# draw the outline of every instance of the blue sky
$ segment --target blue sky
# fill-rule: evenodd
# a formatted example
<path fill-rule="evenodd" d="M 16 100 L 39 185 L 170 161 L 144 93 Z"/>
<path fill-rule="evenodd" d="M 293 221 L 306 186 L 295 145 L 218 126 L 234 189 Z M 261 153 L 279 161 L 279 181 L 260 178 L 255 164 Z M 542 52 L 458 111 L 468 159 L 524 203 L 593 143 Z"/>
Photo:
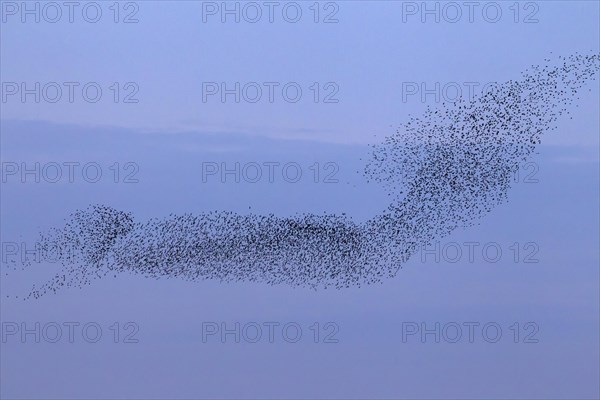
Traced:
<path fill-rule="evenodd" d="M 288 23 L 277 13 L 272 24 L 264 17 L 259 23 L 235 22 L 220 23 L 219 16 L 207 16 L 207 23 L 202 22 L 203 3 L 191 1 L 170 2 L 152 1 L 140 3 L 136 24 L 112 23 L 112 12 L 105 3 L 103 18 L 96 24 L 87 23 L 76 13 L 74 23 L 20 23 L 18 16 L 8 16 L 2 27 L 3 41 L 2 52 L 4 81 L 33 82 L 98 81 L 105 89 L 115 82 L 135 82 L 139 85 L 138 104 L 115 104 L 105 100 L 92 105 L 82 102 L 32 105 L 25 107 L 13 100 L 3 104 L 4 118 L 38 119 L 56 122 L 121 126 L 171 132 L 181 130 L 208 132 L 239 132 L 268 135 L 282 138 L 301 137 L 322 141 L 370 143 L 372 135 L 385 136 L 408 115 L 424 108 L 420 102 L 402 103 L 402 82 L 481 83 L 514 79 L 522 69 L 551 55 L 598 50 L 598 3 L 591 1 L 579 1 L 572 4 L 560 1 L 540 2 L 534 15 L 538 23 L 514 23 L 513 3 L 502 2 L 502 16 L 497 23 L 486 22 L 482 13 L 484 3 L 474 11 L 474 23 L 468 23 L 468 9 L 463 8 L 464 18 L 455 23 L 441 21 L 436 24 L 432 16 L 421 24 L 420 14 L 406 16 L 406 23 L 402 23 L 403 2 L 341 2 L 336 16 L 339 23 L 314 23 L 310 2 L 303 2 L 303 18 L 297 23 Z M 292 105 L 282 100 L 280 92 L 273 104 L 266 102 L 233 104 L 216 101 L 202 102 L 202 82 L 272 82 L 298 82 L 303 88 L 304 100 Z M 338 104 L 316 104 L 309 100 L 311 84 L 333 82 L 339 86 Z M 533 11 L 521 2 L 519 22 Z M 587 143 L 597 143 L 597 134 L 586 135 Z M 576 129 L 583 130 L 587 125 L 578 125 Z"/>
<path fill-rule="evenodd" d="M 360 175 L 370 144 L 379 142 L 410 116 L 436 105 L 432 97 L 402 101 L 402 82 L 481 83 L 518 79 L 521 71 L 551 55 L 600 52 L 597 1 L 536 1 L 538 24 L 513 23 L 512 2 L 500 2 L 504 15 L 497 24 L 476 16 L 475 22 L 420 22 L 417 15 L 402 23 L 403 2 L 337 2 L 339 24 L 314 24 L 309 2 L 301 2 L 305 17 L 298 23 L 220 23 L 216 16 L 202 23 L 202 2 L 138 1 L 137 24 L 113 24 L 108 3 L 102 2 L 105 17 L 98 23 L 22 23 L 12 15 L 1 23 L 1 82 L 98 82 L 104 90 L 103 100 L 92 105 L 84 101 L 23 103 L 15 96 L 2 103 L 0 153 L 3 163 L 98 163 L 104 175 L 99 183 L 88 183 L 77 174 L 74 183 L 22 182 L 16 174 L 1 182 L 1 242 L 35 243 L 38 232 L 58 225 L 74 210 L 100 203 L 131 212 L 139 219 L 222 210 L 286 216 L 301 212 L 346 213 L 357 220 L 367 219 L 387 206 L 386 192 Z M 25 271 L 13 271 L 8 263 L 2 263 L 2 322 L 98 322 L 106 336 L 96 345 L 85 342 L 34 343 L 11 336 L 1 347 L 1 397 L 11 398 L 599 398 L 599 296 L 599 88 L 596 80 L 553 132 L 548 133 L 534 158 L 537 183 L 515 183 L 508 202 L 496 208 L 477 226 L 455 232 L 441 243 L 497 243 L 505 253 L 499 262 L 489 263 L 478 252 L 474 262 L 422 262 L 414 256 L 392 280 L 358 289 L 317 291 L 250 284 L 191 283 L 123 275 L 27 302 L 4 296 L 21 294 L 56 271 L 57 265 L 42 262 Z M 304 90 L 303 100 L 293 104 L 280 100 L 250 104 L 202 100 L 202 82 L 298 82 Z M 278 337 L 275 343 L 202 342 L 202 323 L 296 322 L 304 328 L 304 340 L 292 345 Z M 274 183 L 202 181 L 202 164 L 206 163 L 295 162 L 302 166 L 304 179 L 292 185 L 278 176 Z M 474 343 L 402 341 L 403 322 L 450 323 L 497 322 L 504 332 L 501 342 L 489 343 L 478 336 Z M 313 343 L 309 328 L 315 321 L 337 323 L 339 344 Z M 138 344 L 113 343 L 109 325 L 134 321 L 139 327 Z M 134 81 L 139 87 L 138 104 L 112 103 L 110 85 Z M 339 85 L 338 103 L 313 103 L 309 87 L 315 82 Z M 539 343 L 513 343 L 511 324 L 537 323 Z M 136 163 L 138 183 L 113 183 L 112 164 Z M 336 163 L 338 183 L 314 183 L 310 165 Z M 523 263 L 526 242 L 538 245 L 537 263 Z M 510 246 L 521 248 L 516 263 Z"/>

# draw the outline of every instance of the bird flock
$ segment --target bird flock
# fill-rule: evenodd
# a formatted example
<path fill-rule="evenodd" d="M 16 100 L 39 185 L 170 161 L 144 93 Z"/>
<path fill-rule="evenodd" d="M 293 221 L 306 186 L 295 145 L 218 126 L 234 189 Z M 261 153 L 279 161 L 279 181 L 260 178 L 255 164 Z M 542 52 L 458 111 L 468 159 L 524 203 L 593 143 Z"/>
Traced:
<path fill-rule="evenodd" d="M 591 53 L 547 59 L 523 72 L 521 78 L 496 85 L 475 98 L 428 108 L 420 117 L 412 117 L 383 142 L 372 146 L 372 156 L 366 164 L 364 174 L 367 180 L 384 185 L 392 200 L 387 208 L 366 222 L 357 223 L 345 215 L 318 215 L 303 213 L 284 218 L 273 215 L 242 215 L 226 211 L 215 211 L 197 215 L 187 214 L 137 221 L 132 214 L 103 205 L 93 205 L 70 215 L 63 226 L 41 235 L 41 246 L 70 249 L 59 254 L 63 270 L 51 280 L 33 289 L 24 299 L 36 298 L 64 287 L 83 287 L 96 278 L 128 272 L 154 278 L 177 278 L 192 281 L 209 279 L 230 282 L 242 281 L 316 288 L 344 288 L 382 282 L 394 276 L 416 250 L 418 244 L 426 244 L 449 234 L 457 228 L 471 226 L 492 209 L 505 201 L 516 171 L 533 153 L 543 134 L 556 128 L 557 118 L 567 113 L 585 84 L 597 79 L 600 63 L 600 55 Z"/>

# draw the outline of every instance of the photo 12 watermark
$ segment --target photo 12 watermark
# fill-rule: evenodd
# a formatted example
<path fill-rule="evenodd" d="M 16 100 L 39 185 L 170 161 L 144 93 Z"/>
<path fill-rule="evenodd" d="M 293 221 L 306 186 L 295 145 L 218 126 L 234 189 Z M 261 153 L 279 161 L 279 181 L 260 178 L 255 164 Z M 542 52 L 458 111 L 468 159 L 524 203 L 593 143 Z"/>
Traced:
<path fill-rule="evenodd" d="M 521 323 L 517 322 L 507 325 L 492 321 L 482 322 L 473 321 L 463 322 L 449 321 L 451 322 L 402 322 L 402 343 L 466 343 L 471 344 L 479 342 L 495 344 L 501 342 L 532 344 L 539 343 L 539 339 L 536 337 L 540 330 L 539 325 L 535 322 L 527 322 Z"/>
<path fill-rule="evenodd" d="M 474 81 L 460 82 L 426 82 L 406 81 L 401 84 L 402 102 L 405 103 L 415 102 L 426 103 L 452 103 L 461 100 L 471 102 L 477 97 L 488 92 L 492 89 L 498 86 L 498 82 L 478 82 Z"/>
<path fill-rule="evenodd" d="M 2 24 L 28 24 L 35 23 L 56 24 L 63 23 L 74 24 L 78 23 L 95 24 L 106 21 L 118 24 L 139 24 L 140 3 L 129 1 L 91 1 L 87 2 L 73 1 L 0 1 L 1 20 Z"/>
<path fill-rule="evenodd" d="M 538 2 L 526 1 L 503 1 L 499 2 L 491 1 L 484 2 L 476 1 L 403 1 L 401 5 L 401 23 L 445 23 L 450 24 L 465 23 L 469 24 L 478 23 L 485 23 L 494 24 L 503 21 L 526 24 L 539 24 L 540 6 Z"/>
<path fill-rule="evenodd" d="M 540 247 L 538 243 L 534 241 L 520 242 L 474 241 L 451 241 L 443 242 L 439 240 L 428 243 L 408 240 L 403 243 L 404 252 L 414 254 L 410 259 L 425 264 L 437 264 L 441 263 L 462 264 L 472 264 L 479 263 L 496 264 L 503 261 L 518 264 L 536 264 L 540 263 L 539 255 Z"/>
<path fill-rule="evenodd" d="M 202 103 L 212 103 L 216 102 L 225 103 L 283 103 L 294 104 L 302 101 L 315 103 L 332 104 L 336 104 L 340 102 L 339 94 L 340 92 L 340 86 L 335 82 L 313 82 L 304 84 L 292 81 L 282 82 L 275 81 L 253 82 L 212 82 L 202 82 Z"/>
<path fill-rule="evenodd" d="M 260 161 L 240 162 L 222 162 L 208 161 L 202 163 L 201 169 L 202 183 L 214 182 L 227 183 L 274 183 L 278 182 L 291 183 L 298 183 L 302 181 L 310 182 L 315 184 L 320 183 L 330 184 L 339 182 L 337 175 L 340 169 L 339 165 L 335 162 L 330 161 L 322 162 L 316 162 L 309 164 L 292 161 Z"/>
<path fill-rule="evenodd" d="M 82 82 L 76 81 L 52 82 L 27 82 L 3 81 L 1 85 L 1 98 L 2 103 L 47 103 L 51 104 L 60 103 L 87 103 L 92 104 L 102 102 L 108 102 L 128 104 L 136 104 L 140 102 L 138 95 L 140 88 L 138 83 L 134 82 L 113 82 L 109 84 L 103 84 L 93 81 Z"/>
<path fill-rule="evenodd" d="M 312 343 L 334 344 L 339 343 L 338 335 L 340 331 L 339 325 L 334 322 L 316 322 L 309 324 L 305 324 L 292 321 L 281 322 L 269 321 L 258 322 L 254 321 L 244 322 L 222 322 L 206 321 L 202 323 L 202 343 L 267 343 L 271 344 L 278 343 L 288 343 L 292 344 L 301 342 Z"/>
<path fill-rule="evenodd" d="M 58 322 L 54 321 L 43 322 L 39 321 L 30 322 L 4 321 L 1 324 L 1 340 L 2 344 L 21 343 L 37 344 L 42 343 L 86 343 L 93 344 L 101 342 L 131 344 L 135 344 L 139 343 L 138 334 L 140 330 L 139 325 L 135 322 L 115 322 L 108 324 L 92 321 L 83 322 L 67 321 Z"/>
<path fill-rule="evenodd" d="M 132 161 L 118 162 L 76 161 L 59 161 L 37 162 L 11 161 L 5 161 L 1 164 L 1 183 L 38 184 L 42 183 L 53 184 L 96 183 L 103 182 L 121 184 L 139 184 L 139 174 L 140 168 L 138 164 Z"/>
<path fill-rule="evenodd" d="M 247 24 L 268 23 L 272 24 L 279 23 L 294 24 L 306 21 L 316 24 L 339 24 L 340 3 L 329 1 L 304 1 L 298 2 L 260 1 L 202 1 L 202 23 L 219 23 L 223 24 L 232 23 L 243 23 Z"/>

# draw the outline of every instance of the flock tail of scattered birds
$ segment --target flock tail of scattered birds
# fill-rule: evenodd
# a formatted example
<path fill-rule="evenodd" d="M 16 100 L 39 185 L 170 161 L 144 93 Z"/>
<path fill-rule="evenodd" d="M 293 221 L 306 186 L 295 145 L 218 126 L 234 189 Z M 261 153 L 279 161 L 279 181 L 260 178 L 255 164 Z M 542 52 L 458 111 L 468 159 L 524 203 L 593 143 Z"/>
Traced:
<path fill-rule="evenodd" d="M 193 281 L 215 279 L 223 282 L 244 281 L 322 288 L 342 288 L 377 283 L 393 276 L 415 251 L 415 243 L 426 243 L 449 234 L 458 227 L 470 226 L 506 199 L 515 172 L 541 142 L 541 135 L 555 128 L 557 119 L 568 111 L 583 86 L 596 79 L 600 68 L 600 54 L 576 55 L 545 61 L 525 71 L 520 79 L 499 84 L 472 100 L 463 100 L 429 109 L 420 117 L 412 118 L 382 143 L 373 146 L 372 156 L 365 168 L 366 179 L 384 184 L 393 200 L 386 210 L 364 223 L 355 223 L 348 216 L 300 214 L 286 219 L 272 215 L 241 215 L 224 211 L 194 215 L 188 214 L 137 222 L 132 215 L 107 206 L 95 205 L 70 215 L 64 226 L 42 235 L 42 246 L 70 249 L 60 254 L 63 272 L 39 287 L 34 287 L 25 299 L 36 298 L 64 287 L 85 286 L 98 277 L 130 272 L 156 278 L 177 278 Z"/>

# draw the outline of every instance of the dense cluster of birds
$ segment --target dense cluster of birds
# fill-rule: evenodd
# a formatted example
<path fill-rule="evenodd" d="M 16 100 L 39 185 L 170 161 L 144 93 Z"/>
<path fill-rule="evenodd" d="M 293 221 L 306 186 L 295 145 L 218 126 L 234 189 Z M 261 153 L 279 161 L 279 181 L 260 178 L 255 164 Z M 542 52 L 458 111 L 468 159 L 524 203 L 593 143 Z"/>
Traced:
<path fill-rule="evenodd" d="M 244 215 L 223 211 L 194 215 L 175 215 L 143 222 L 136 221 L 132 215 L 107 206 L 95 205 L 70 215 L 63 227 L 42 235 L 42 245 L 69 248 L 61 259 L 65 271 L 38 288 L 34 287 L 26 298 L 35 298 L 65 286 L 84 286 L 97 277 L 131 272 L 154 278 L 179 278 L 193 281 L 216 279 L 223 282 L 244 281 L 322 288 L 343 288 L 381 282 L 393 276 L 416 250 L 417 246 L 447 235 L 458 227 L 470 226 L 506 199 L 515 171 L 532 155 L 543 134 L 555 128 L 557 119 L 566 113 L 584 85 L 597 78 L 600 67 L 600 54 L 576 55 L 550 60 L 526 70 L 520 79 L 498 84 L 475 98 L 427 109 L 420 118 L 412 117 L 393 135 L 373 146 L 372 155 L 365 168 L 366 179 L 386 185 L 392 200 L 389 207 L 365 223 L 356 223 L 345 215 L 326 215 L 300 214 L 286 218 L 269 215 Z"/>

